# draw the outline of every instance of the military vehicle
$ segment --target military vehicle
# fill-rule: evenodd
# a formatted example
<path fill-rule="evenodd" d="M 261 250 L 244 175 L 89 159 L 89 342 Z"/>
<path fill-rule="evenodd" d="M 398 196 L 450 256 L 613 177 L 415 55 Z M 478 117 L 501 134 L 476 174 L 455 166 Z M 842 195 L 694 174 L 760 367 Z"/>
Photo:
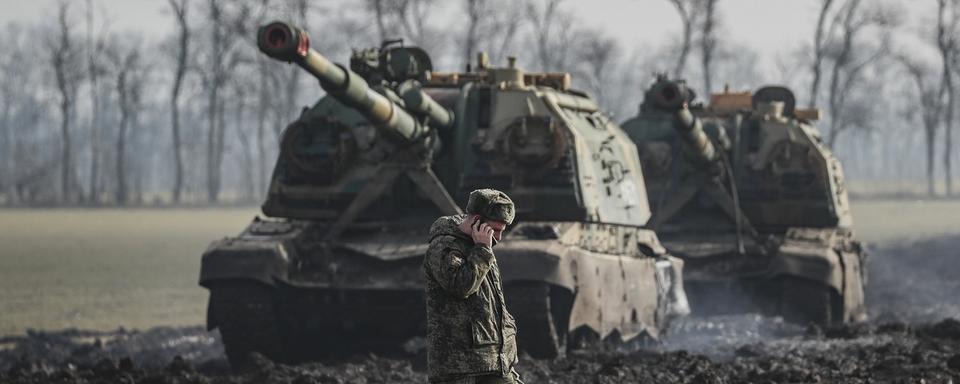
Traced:
<path fill-rule="evenodd" d="M 214 242 L 203 255 L 200 284 L 210 290 L 207 326 L 219 329 L 231 364 L 243 367 L 252 351 L 280 361 L 304 361 L 329 353 L 343 354 L 362 350 L 393 351 L 425 334 L 424 283 L 421 268 L 431 223 L 440 215 L 458 214 L 470 191 L 482 187 L 504 190 L 517 204 L 517 219 L 496 247 L 508 304 L 518 322 L 520 347 L 536 357 L 555 357 L 571 346 L 595 337 L 628 339 L 638 336 L 657 337 L 671 318 L 688 312 L 681 282 L 682 261 L 667 254 L 653 231 L 643 228 L 650 214 L 636 148 L 623 131 L 600 112 L 590 97 L 570 89 L 568 73 L 524 73 L 511 59 L 509 67 L 492 68 L 482 54 L 473 70 L 461 73 L 433 73 L 430 57 L 421 49 L 393 41 L 374 49 L 354 51 L 348 68 L 331 62 L 312 49 L 305 31 L 280 21 L 259 28 L 259 50 L 276 60 L 294 63 L 317 78 L 327 94 L 285 129 L 263 212 L 238 236 Z"/>
<path fill-rule="evenodd" d="M 865 248 L 854 238 L 851 214 L 840 164 L 824 144 L 813 123 L 819 118 L 819 110 L 795 108 L 795 97 L 788 88 L 773 86 L 761 88 L 755 92 L 713 94 L 709 105 L 695 104 L 695 93 L 681 81 L 670 81 L 661 75 L 646 93 L 638 115 L 622 125 L 638 146 L 649 192 L 649 201 L 653 211 L 650 227 L 657 232 L 668 251 L 685 261 L 685 287 L 695 314 L 759 312 L 783 316 L 788 322 L 825 324 L 864 320 Z"/>

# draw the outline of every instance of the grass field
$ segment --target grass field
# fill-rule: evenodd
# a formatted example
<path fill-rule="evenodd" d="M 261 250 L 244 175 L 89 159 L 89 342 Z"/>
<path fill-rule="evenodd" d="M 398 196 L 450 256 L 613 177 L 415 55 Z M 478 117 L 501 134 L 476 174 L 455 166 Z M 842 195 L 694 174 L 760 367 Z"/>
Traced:
<path fill-rule="evenodd" d="M 239 233 L 256 212 L 255 208 L 195 209 L 49 209 L 0 211 L 0 335 L 23 332 L 26 328 L 53 329 L 72 327 L 107 330 L 118 327 L 143 328 L 159 325 L 201 325 L 205 315 L 206 292 L 197 285 L 200 255 L 212 240 Z"/>
<path fill-rule="evenodd" d="M 858 201 L 851 202 L 854 219 L 854 226 L 858 237 L 870 243 L 879 244 L 895 241 L 907 241 L 952 234 L 960 234 L 960 201 L 954 200 L 933 200 L 929 201 L 915 200 L 876 200 Z"/>
<path fill-rule="evenodd" d="M 0 210 L 0 335 L 21 333 L 27 329 L 57 329 L 69 327 L 107 330 L 121 327 L 141 329 L 161 325 L 194 325 L 203 323 L 208 293 L 197 285 L 200 255 L 211 241 L 240 232 L 258 210 L 250 208 L 171 209 L 68 209 Z M 855 201 L 853 206 L 858 236 L 873 244 L 927 237 L 960 232 L 960 202 L 942 201 Z"/>

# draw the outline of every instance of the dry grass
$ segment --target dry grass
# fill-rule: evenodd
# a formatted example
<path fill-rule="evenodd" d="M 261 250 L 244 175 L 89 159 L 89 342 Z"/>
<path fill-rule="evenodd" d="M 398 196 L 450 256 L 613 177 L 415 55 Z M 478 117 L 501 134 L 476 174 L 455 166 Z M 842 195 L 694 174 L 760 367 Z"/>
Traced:
<path fill-rule="evenodd" d="M 254 208 L 221 208 L 217 209 L 100 209 L 0 210 L 0 335 L 23 332 L 27 328 L 52 329 L 71 327 L 95 329 L 142 328 L 159 325 L 192 325 L 204 323 L 206 292 L 197 285 L 200 255 L 212 240 L 239 233 L 256 212 Z"/>
<path fill-rule="evenodd" d="M 928 195 L 927 184 L 925 180 L 896 179 L 894 180 L 856 180 L 847 178 L 846 185 L 850 194 L 854 196 L 870 198 L 881 198 L 895 196 L 907 196 L 924 197 Z M 938 179 L 934 181 L 934 196 L 941 197 L 945 196 L 946 186 L 944 180 Z"/>
<path fill-rule="evenodd" d="M 954 200 L 865 200 L 867 201 L 852 201 L 852 207 L 856 232 L 859 238 L 874 244 L 918 240 L 931 237 L 960 233 L 960 201 Z"/>
<path fill-rule="evenodd" d="M 197 285 L 200 255 L 212 240 L 239 233 L 256 213 L 256 208 L 198 208 L 191 209 L 98 209 L 0 210 L 0 335 L 20 333 L 29 328 L 56 329 L 71 327 L 106 330 L 121 326 L 140 329 L 161 325 L 195 325 L 204 323 L 207 292 Z M 855 201 L 853 207 L 859 237 L 873 244 L 916 239 L 950 233 L 960 233 L 960 201 Z"/>

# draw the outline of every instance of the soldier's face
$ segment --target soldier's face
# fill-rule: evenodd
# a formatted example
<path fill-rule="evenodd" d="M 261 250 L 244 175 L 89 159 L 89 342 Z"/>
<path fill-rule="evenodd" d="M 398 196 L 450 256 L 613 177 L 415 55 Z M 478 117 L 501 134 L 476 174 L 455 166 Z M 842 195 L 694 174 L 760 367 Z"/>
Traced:
<path fill-rule="evenodd" d="M 506 229 L 507 225 L 505 222 L 487 219 L 485 219 L 486 223 L 494 230 L 493 237 L 495 243 L 500 241 L 502 237 L 503 231 Z"/>

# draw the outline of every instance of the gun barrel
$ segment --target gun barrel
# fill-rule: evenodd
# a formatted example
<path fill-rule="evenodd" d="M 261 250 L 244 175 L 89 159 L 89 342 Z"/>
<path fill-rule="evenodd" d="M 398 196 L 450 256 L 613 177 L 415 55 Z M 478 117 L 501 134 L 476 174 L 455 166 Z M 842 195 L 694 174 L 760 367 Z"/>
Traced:
<path fill-rule="evenodd" d="M 692 92 L 686 87 L 684 83 L 676 81 L 669 81 L 663 80 L 654 85 L 652 96 L 656 104 L 660 107 L 669 110 L 673 110 L 681 107 L 692 99 Z"/>
<path fill-rule="evenodd" d="M 383 95 L 371 89 L 361 76 L 342 66 L 335 64 L 310 47 L 309 38 L 305 31 L 285 22 L 274 22 L 261 27 L 258 32 L 257 40 L 259 49 L 268 56 L 277 60 L 295 63 L 319 80 L 321 87 L 333 97 L 362 114 L 374 125 L 391 136 L 409 142 L 417 141 L 428 133 L 427 128 L 399 106 Z"/>
<path fill-rule="evenodd" d="M 703 130 L 701 120 L 693 115 L 688 108 L 681 108 L 675 113 L 673 126 L 675 130 L 680 136 L 692 154 L 704 165 L 709 165 L 715 162 L 719 159 L 719 155 L 715 147 L 709 138 Z"/>
<path fill-rule="evenodd" d="M 452 126 L 454 122 L 454 112 L 442 106 L 436 101 L 424 92 L 420 83 L 415 80 L 407 80 L 398 87 L 399 96 L 403 99 L 406 107 L 426 117 L 439 128 L 448 128 Z"/>

